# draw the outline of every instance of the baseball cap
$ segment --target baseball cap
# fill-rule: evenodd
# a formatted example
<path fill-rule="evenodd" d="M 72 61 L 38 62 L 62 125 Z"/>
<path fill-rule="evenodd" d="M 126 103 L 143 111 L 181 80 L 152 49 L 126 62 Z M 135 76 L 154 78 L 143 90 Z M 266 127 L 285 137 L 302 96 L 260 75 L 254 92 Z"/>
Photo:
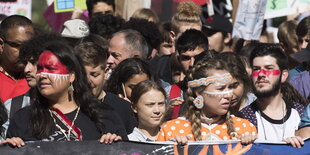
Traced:
<path fill-rule="evenodd" d="M 310 59 L 310 44 L 309 42 L 306 48 L 299 51 L 295 53 L 291 54 L 291 55 L 294 59 L 300 63 L 309 61 Z"/>
<path fill-rule="evenodd" d="M 61 34 L 63 37 L 76 38 L 81 38 L 89 35 L 89 28 L 85 21 L 80 19 L 72 19 L 67 21 L 66 21 L 63 26 L 63 30 L 62 30 Z"/>
<path fill-rule="evenodd" d="M 208 29 L 212 31 L 221 32 L 232 33 L 232 31 L 233 27 L 231 21 L 230 23 L 229 19 L 223 16 L 219 15 L 214 15 L 209 17 L 203 21 L 205 21 L 203 26 Z"/>

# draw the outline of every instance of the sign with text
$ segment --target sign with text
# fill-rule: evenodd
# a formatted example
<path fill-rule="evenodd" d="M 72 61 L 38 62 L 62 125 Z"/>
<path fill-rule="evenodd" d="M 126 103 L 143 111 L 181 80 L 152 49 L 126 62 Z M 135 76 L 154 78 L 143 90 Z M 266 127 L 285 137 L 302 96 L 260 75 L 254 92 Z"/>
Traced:
<path fill-rule="evenodd" d="M 30 20 L 31 18 L 31 16 L 32 0 L 0 0 L 0 14 L 4 14 L 8 16 L 17 14 L 18 15 L 22 15 L 28 17 Z"/>

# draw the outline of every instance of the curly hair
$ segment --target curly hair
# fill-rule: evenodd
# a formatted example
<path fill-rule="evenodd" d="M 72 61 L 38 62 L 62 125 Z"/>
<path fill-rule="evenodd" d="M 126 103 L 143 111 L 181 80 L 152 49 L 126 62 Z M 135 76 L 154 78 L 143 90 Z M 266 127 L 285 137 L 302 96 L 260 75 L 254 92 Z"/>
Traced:
<path fill-rule="evenodd" d="M 110 39 L 114 33 L 119 31 L 125 22 L 122 18 L 118 16 L 114 16 L 110 14 L 95 13 L 91 19 L 88 24 L 89 25 L 90 33 L 98 34 L 99 35 L 106 39 Z"/>

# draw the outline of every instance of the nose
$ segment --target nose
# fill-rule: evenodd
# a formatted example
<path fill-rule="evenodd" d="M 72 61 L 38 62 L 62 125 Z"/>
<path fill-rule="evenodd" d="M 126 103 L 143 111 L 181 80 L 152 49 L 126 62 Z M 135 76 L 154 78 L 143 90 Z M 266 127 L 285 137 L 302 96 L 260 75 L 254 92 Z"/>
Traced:
<path fill-rule="evenodd" d="M 194 66 L 195 58 L 193 57 L 191 57 L 190 62 L 189 66 L 190 64 L 190 67 Z"/>
<path fill-rule="evenodd" d="M 31 68 L 29 62 L 28 62 L 25 67 L 24 70 L 25 74 L 26 73 L 31 71 Z"/>
<path fill-rule="evenodd" d="M 153 110 L 154 114 L 158 114 L 156 115 L 160 114 L 160 109 L 159 105 L 155 105 Z"/>

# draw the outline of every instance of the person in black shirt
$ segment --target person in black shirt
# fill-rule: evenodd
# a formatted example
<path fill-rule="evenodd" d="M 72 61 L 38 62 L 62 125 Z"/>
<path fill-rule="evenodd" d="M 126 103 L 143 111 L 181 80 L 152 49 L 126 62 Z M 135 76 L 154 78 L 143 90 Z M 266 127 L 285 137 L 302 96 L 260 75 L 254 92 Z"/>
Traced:
<path fill-rule="evenodd" d="M 33 102 L 30 106 L 20 110 L 11 118 L 7 135 L 7 139 L 2 142 L 20 147 L 25 145 L 24 141 L 32 141 L 36 140 L 51 141 L 72 141 L 93 140 L 100 139 L 100 142 L 111 143 L 123 139 L 128 139 L 125 130 L 118 117 L 110 110 L 102 104 L 92 95 L 86 79 L 85 71 L 82 67 L 70 46 L 60 42 L 52 42 L 44 48 L 37 65 L 37 83 L 36 94 Z"/>

